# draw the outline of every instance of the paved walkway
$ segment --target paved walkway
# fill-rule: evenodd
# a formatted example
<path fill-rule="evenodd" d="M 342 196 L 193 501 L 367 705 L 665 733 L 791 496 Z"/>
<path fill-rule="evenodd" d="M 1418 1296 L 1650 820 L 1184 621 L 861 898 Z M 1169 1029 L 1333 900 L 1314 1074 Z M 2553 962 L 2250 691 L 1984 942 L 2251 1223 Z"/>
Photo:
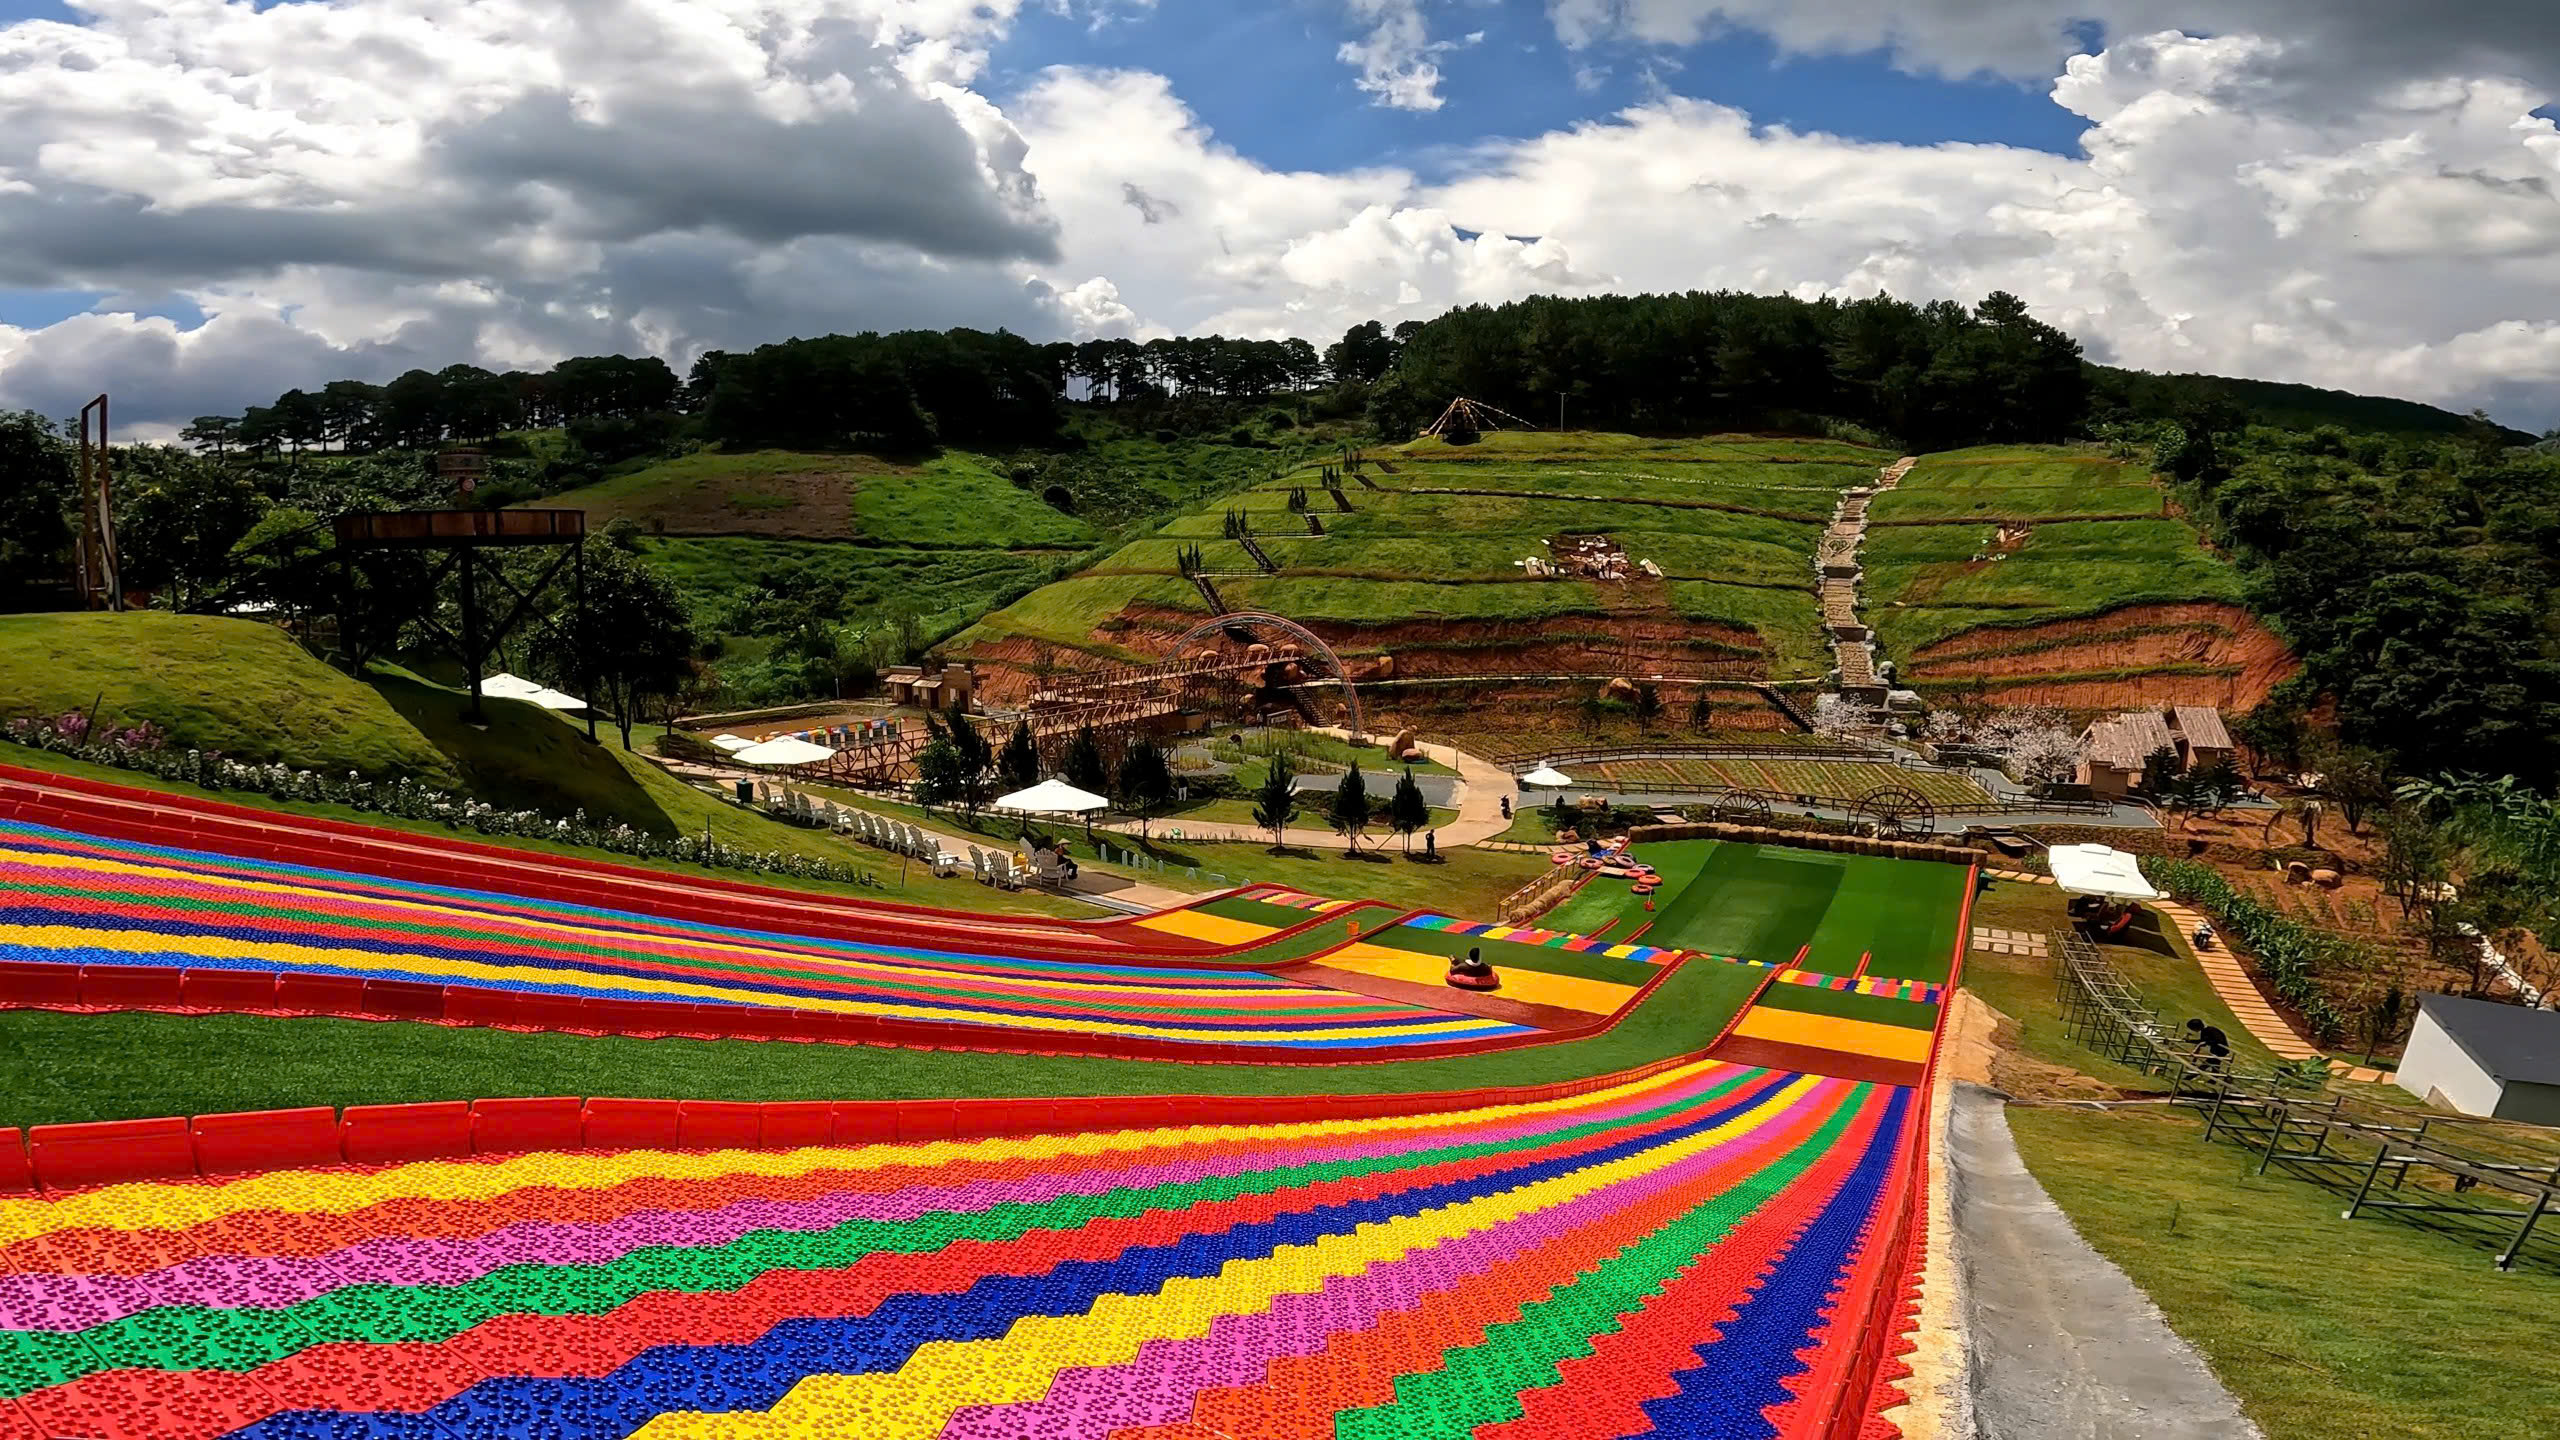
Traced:
<path fill-rule="evenodd" d="M 1419 748 L 1433 760 L 1458 771 L 1458 817 L 1436 831 L 1441 851 L 1485 844 L 1509 829 L 1511 822 L 1500 813 L 1503 797 L 1517 797 L 1516 780 L 1507 770 L 1448 746 L 1425 744 Z M 1249 825 L 1172 817 L 1154 822 L 1148 833 L 1169 838 L 1176 832 L 1186 841 L 1270 843 L 1270 830 Z M 1319 849 L 1345 848 L 1343 837 L 1331 830 L 1292 826 L 1285 831 L 1285 844 L 1294 848 Z M 1382 828 L 1372 827 L 1362 844 L 1366 848 L 1400 843 Z M 1096 827 L 1127 836 L 1139 833 L 1134 821 Z M 1343 736 L 1339 729 L 1319 726 L 1314 732 Z"/>
<path fill-rule="evenodd" d="M 1061 893 L 1097 901 L 1108 908 L 1129 907 L 1154 910 L 1188 903 L 1198 897 L 1101 870 L 1084 870 L 1061 891 L 1039 886 L 1043 893 Z M 988 836 L 959 836 L 896 815 L 828 797 L 839 809 L 862 810 L 879 818 L 913 825 L 943 852 L 965 856 L 973 844 L 983 851 L 997 850 L 1005 843 Z M 722 799 L 728 797 L 737 778 L 769 781 L 788 789 L 791 783 L 741 770 L 704 765 L 694 761 L 659 761 L 681 780 L 710 783 Z M 896 859 L 888 853 L 845 836 L 848 851 L 877 863 Z"/>
<path fill-rule="evenodd" d="M 2028 1170 L 2015 1146 L 1998 1093 L 1961 1083 L 1949 1117 L 1948 1158 L 1950 1201 L 1961 1282 L 1961 1308 L 1970 1342 L 1970 1416 L 1980 1440 L 2236 1440 L 2261 1434 L 2192 1348 L 2172 1331 L 2153 1304 L 2120 1269 L 2087 1243 Z"/>

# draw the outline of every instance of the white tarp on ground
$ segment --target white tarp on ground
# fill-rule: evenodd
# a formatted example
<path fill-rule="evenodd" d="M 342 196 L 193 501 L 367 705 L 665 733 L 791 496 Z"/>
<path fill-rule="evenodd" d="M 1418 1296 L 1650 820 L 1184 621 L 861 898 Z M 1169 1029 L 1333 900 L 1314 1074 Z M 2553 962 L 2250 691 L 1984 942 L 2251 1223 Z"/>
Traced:
<path fill-rule="evenodd" d="M 2069 894 L 2138 901 L 2160 899 L 2160 893 L 2141 875 L 2136 857 L 2098 843 L 2050 847 L 2048 854 L 2049 864 L 2058 887 Z"/>
<path fill-rule="evenodd" d="M 1024 790 L 1001 797 L 994 802 L 993 808 L 1003 811 L 1034 814 L 1082 813 L 1107 809 L 1109 802 L 1105 798 L 1082 790 L 1057 779 L 1051 779 Z"/>
<path fill-rule="evenodd" d="M 1571 777 L 1551 766 L 1543 766 L 1520 777 L 1521 782 L 1528 785 L 1546 787 L 1565 787 L 1575 783 Z"/>
<path fill-rule="evenodd" d="M 484 697 L 523 700 L 549 710 L 559 711 L 580 710 L 586 708 L 584 701 L 523 678 L 502 672 L 482 678 L 481 693 Z"/>
<path fill-rule="evenodd" d="M 743 763 L 763 767 L 787 767 L 813 763 L 830 759 L 834 752 L 826 747 L 787 737 L 768 741 L 735 752 L 733 758 Z"/>

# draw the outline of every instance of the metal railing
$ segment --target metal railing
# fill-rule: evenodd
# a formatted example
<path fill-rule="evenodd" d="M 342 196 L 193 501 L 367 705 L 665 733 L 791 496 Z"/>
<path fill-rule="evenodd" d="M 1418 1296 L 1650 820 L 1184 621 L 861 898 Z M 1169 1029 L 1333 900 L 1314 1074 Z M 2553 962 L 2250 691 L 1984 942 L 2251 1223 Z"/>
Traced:
<path fill-rule="evenodd" d="M 2320 1082 L 2258 1066 L 2198 1055 L 2095 946 L 2077 935 L 2055 935 L 2048 942 L 2062 961 L 2056 970 L 2067 1034 L 2111 1061 L 2172 1080 L 2171 1102 L 2196 1108 L 2203 1121 L 2202 1139 L 2232 1141 L 2258 1156 L 2257 1175 L 2279 1170 L 2349 1196 L 2340 1218 L 2353 1220 L 2368 1212 L 2453 1219 L 2471 1237 L 2504 1235 L 2494 1265 L 2511 1271 L 2541 1232 L 2548 1251 L 2553 1232 L 2540 1222 L 2560 1211 L 2560 1154 L 2520 1155 L 2488 1151 L 2477 1140 L 2480 1128 L 2448 1117 L 2426 1116 L 2408 1124 L 2406 1115 L 2326 1091 Z M 2446 1134 L 2468 1127 L 2475 1133 L 2457 1142 Z M 2511 1205 L 2495 1201 L 2499 1194 L 2516 1197 Z"/>

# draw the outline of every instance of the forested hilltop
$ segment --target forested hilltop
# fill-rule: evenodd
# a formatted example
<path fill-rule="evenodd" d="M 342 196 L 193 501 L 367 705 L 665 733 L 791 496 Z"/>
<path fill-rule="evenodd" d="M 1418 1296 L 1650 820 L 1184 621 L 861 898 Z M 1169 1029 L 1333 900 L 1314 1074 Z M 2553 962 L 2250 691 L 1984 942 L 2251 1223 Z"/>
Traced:
<path fill-rule="evenodd" d="M 2345 737 L 2409 768 L 2482 768 L 2549 780 L 2560 723 L 2560 620 L 2554 620 L 2560 459 L 2487 421 L 2408 402 L 2221 377 L 2145 375 L 2089 364 L 2077 343 L 2004 293 L 1970 306 L 1693 293 L 1466 306 L 1428 322 L 1357 325 L 1332 344 L 1205 337 L 1038 343 L 999 330 L 830 335 L 698 356 L 682 375 L 658 357 L 579 356 L 542 371 L 416 370 L 382 384 L 346 379 L 187 427 L 189 450 L 129 446 L 117 460 L 119 522 L 130 580 L 168 603 L 192 605 L 263 562 L 262 544 L 348 509 L 453 503 L 426 457 L 456 443 L 482 446 L 494 465 L 472 503 L 496 507 L 566 494 L 638 526 L 635 554 L 673 575 L 719 663 L 759 701 L 845 675 L 825 632 L 875 627 L 869 610 L 902 605 L 900 649 L 926 642 L 1190 506 L 1351 437 L 1403 441 L 1462 395 L 1540 425 L 1673 436 L 1750 431 L 1823 435 L 1909 454 L 1999 443 L 2096 442 L 2172 476 L 2188 513 L 2243 570 L 2251 604 L 2301 652 L 2310 672 L 2263 720 L 2270 743 L 2330 702 Z M 59 604 L 75 504 L 58 426 L 23 415 L 0 423 L 0 570 L 21 587 L 0 603 Z"/>

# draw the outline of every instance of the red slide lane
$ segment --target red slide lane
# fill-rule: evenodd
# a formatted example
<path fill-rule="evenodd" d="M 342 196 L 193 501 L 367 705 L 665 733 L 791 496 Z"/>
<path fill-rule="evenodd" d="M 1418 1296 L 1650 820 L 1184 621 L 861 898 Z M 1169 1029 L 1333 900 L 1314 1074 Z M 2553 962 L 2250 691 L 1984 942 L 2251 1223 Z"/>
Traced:
<path fill-rule="evenodd" d="M 710 924 L 967 952 L 996 944 L 1020 958 L 1095 961 L 1130 965 L 1231 963 L 1266 970 L 1303 960 L 1234 961 L 1230 957 L 1344 922 L 1345 911 L 1319 915 L 1248 945 L 1220 945 L 1135 925 L 1125 918 L 1085 920 L 987 916 L 777 889 L 732 880 L 534 853 L 470 841 L 244 807 L 189 795 L 136 789 L 0 765 L 0 816 L 135 841 L 364 874 L 394 880 L 488 891 Z M 1367 901 L 1364 929 L 1415 912 Z"/>
<path fill-rule="evenodd" d="M 1615 1013 L 1574 1029 L 1348 1052 L 1104 1035 L 1028 1035 L 1001 1027 L 672 1002 L 577 999 L 448 986 L 236 972 L 149 972 L 130 967 L 0 963 L 0 1007 L 331 1016 L 629 1036 L 817 1042 L 1192 1063 L 1342 1066 L 1445 1058 L 1576 1041 L 1613 1030 L 1684 962 L 1665 965 Z M 954 913 L 852 902 L 421 836 L 85 781 L 54 787 L 32 772 L 0 765 L 0 817 L 153 844 L 580 904 L 728 925 L 767 923 L 786 933 L 818 933 L 867 942 L 999 948 L 1016 957 L 1138 965 L 1215 963 L 1215 955 L 1142 952 L 1121 946 L 1069 950 L 1021 942 L 1025 930 Z M 1369 934 L 1418 912 L 1374 901 L 1317 915 L 1256 944 L 1329 929 L 1363 913 L 1384 918 Z M 1350 941 L 1349 933 L 1307 956 L 1237 967 L 1279 973 Z M 930 934 L 901 934 L 917 916 L 935 922 Z M 1056 927 L 1091 929 L 1092 922 L 1060 921 Z M 686 896 L 713 890 L 698 905 Z"/>

